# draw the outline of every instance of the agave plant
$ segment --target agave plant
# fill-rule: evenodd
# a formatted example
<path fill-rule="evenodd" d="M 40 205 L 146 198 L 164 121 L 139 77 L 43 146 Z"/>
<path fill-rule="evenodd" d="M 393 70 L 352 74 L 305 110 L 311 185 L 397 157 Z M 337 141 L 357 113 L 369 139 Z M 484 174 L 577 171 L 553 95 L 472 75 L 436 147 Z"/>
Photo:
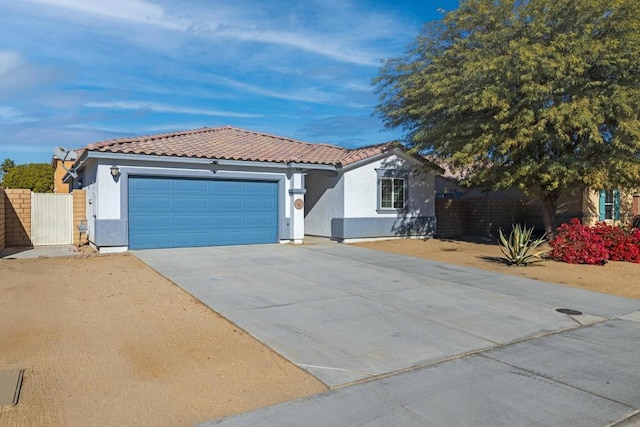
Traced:
<path fill-rule="evenodd" d="M 539 251 L 534 253 L 535 250 L 546 241 L 544 236 L 532 241 L 533 226 L 529 229 L 518 224 L 513 226 L 508 238 L 505 237 L 501 229 L 499 231 L 500 240 L 499 245 L 502 252 L 509 265 L 524 266 L 541 258 L 541 255 L 549 251 L 545 250 Z"/>

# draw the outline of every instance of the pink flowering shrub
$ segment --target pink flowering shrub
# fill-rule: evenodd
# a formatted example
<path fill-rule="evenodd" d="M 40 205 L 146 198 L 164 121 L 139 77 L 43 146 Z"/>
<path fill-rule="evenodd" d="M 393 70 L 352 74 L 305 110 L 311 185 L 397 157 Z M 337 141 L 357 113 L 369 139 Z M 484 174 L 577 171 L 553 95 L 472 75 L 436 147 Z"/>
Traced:
<path fill-rule="evenodd" d="M 577 218 L 573 218 L 570 223 L 561 225 L 557 231 L 557 237 L 550 242 L 552 249 L 547 255 L 554 260 L 577 264 L 603 264 L 610 260 L 640 263 L 640 229 L 634 229 L 628 230 L 622 227 L 601 222 L 591 227 L 581 224 Z"/>

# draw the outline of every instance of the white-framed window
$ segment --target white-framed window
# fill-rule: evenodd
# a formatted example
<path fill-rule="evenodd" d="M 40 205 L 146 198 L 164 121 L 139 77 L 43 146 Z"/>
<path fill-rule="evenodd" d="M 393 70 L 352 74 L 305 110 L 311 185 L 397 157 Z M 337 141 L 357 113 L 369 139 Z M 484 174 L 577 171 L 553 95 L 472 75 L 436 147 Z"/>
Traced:
<path fill-rule="evenodd" d="M 405 180 L 402 178 L 381 178 L 381 189 L 380 202 L 381 200 L 380 209 L 403 209 L 405 204 Z"/>
<path fill-rule="evenodd" d="M 395 211 L 405 209 L 407 202 L 407 194 L 408 174 L 406 171 L 394 170 L 377 170 L 378 178 L 378 204 L 377 209 L 380 211 Z"/>

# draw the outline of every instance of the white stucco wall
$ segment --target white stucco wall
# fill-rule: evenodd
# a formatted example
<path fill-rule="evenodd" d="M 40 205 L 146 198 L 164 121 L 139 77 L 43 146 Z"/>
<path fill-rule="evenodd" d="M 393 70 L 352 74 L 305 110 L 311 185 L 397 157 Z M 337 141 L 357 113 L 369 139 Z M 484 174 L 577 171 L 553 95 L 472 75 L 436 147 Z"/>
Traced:
<path fill-rule="evenodd" d="M 110 170 L 111 164 L 98 163 L 96 174 L 97 193 L 96 214 L 99 219 L 121 219 L 121 210 L 120 190 L 123 179 L 120 179 L 116 182 L 112 176 Z"/>
<path fill-rule="evenodd" d="M 88 162 L 79 176 L 80 183 L 74 183 L 74 185 L 85 190 L 87 227 L 87 239 L 92 242 L 95 228 L 96 208 L 96 195 L 97 187 L 96 182 L 97 164 L 94 162 Z"/>
<path fill-rule="evenodd" d="M 305 195 L 305 233 L 310 235 L 331 237 L 331 218 L 342 218 L 344 215 L 344 183 L 343 176 L 335 173 L 318 171 L 308 173 L 306 177 L 305 182 L 307 192 Z"/>
<path fill-rule="evenodd" d="M 155 161 L 100 158 L 96 159 L 88 159 L 82 172 L 82 187 L 87 191 L 88 240 L 93 241 L 96 220 L 126 220 L 128 215 L 127 196 L 129 176 L 155 176 L 212 179 L 255 179 L 281 182 L 279 189 L 279 218 L 280 236 L 282 240 L 288 240 L 290 236 L 286 234 L 284 224 L 288 226 L 294 240 L 301 239 L 304 234 L 304 222 L 300 213 L 300 220 L 293 224 L 293 217 L 297 216 L 292 201 L 303 196 L 289 194 L 290 189 L 304 187 L 301 173 L 296 172 L 289 168 L 252 166 L 251 167 L 216 165 L 200 162 L 188 163 L 168 161 Z M 120 170 L 120 177 L 115 181 L 109 169 L 116 164 Z"/>
<path fill-rule="evenodd" d="M 418 217 L 435 217 L 435 171 L 424 171 L 423 164 L 409 157 L 405 158 L 401 155 L 391 154 L 389 156 L 357 164 L 338 172 L 337 176 L 330 176 L 329 172 L 309 171 L 306 180 L 306 202 L 305 225 L 306 234 L 338 238 L 333 233 L 357 233 L 357 227 L 364 233 L 371 233 L 386 236 L 393 232 L 394 227 L 399 230 L 400 226 Z M 408 172 L 407 209 L 400 211 L 378 211 L 378 169 L 385 170 L 396 170 Z M 336 230 L 332 230 L 332 220 L 341 220 L 337 226 Z M 380 218 L 387 221 L 379 222 Z"/>
<path fill-rule="evenodd" d="M 410 171 L 408 185 L 408 208 L 404 214 L 410 216 L 435 216 L 435 172 L 424 172 L 422 165 L 414 161 L 395 155 L 371 162 L 354 169 L 349 170 L 344 173 L 344 197 L 345 203 L 344 218 L 395 217 L 399 215 L 395 212 L 378 212 L 378 178 L 376 170 L 383 169 L 405 170 Z"/>

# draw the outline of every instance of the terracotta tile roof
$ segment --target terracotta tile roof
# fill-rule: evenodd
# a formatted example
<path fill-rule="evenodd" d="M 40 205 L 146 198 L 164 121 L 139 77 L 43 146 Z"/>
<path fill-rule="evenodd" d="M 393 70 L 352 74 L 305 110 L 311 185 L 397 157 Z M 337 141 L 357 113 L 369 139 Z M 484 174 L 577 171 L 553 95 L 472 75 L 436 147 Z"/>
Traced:
<path fill-rule="evenodd" d="M 114 139 L 87 145 L 84 150 L 96 152 L 153 155 L 211 159 L 235 160 L 265 162 L 286 163 L 292 162 L 324 165 L 345 166 L 383 153 L 399 146 L 395 142 L 353 149 L 348 149 L 327 144 L 309 143 L 287 138 L 225 126 L 216 128 L 204 128 L 186 131 L 136 137 Z"/>
<path fill-rule="evenodd" d="M 433 164 L 438 166 L 441 170 L 442 177 L 448 179 L 456 181 L 460 181 L 466 177 L 469 171 L 465 169 L 462 170 L 454 168 L 454 167 L 444 160 L 434 155 L 426 155 L 425 159 Z"/>

